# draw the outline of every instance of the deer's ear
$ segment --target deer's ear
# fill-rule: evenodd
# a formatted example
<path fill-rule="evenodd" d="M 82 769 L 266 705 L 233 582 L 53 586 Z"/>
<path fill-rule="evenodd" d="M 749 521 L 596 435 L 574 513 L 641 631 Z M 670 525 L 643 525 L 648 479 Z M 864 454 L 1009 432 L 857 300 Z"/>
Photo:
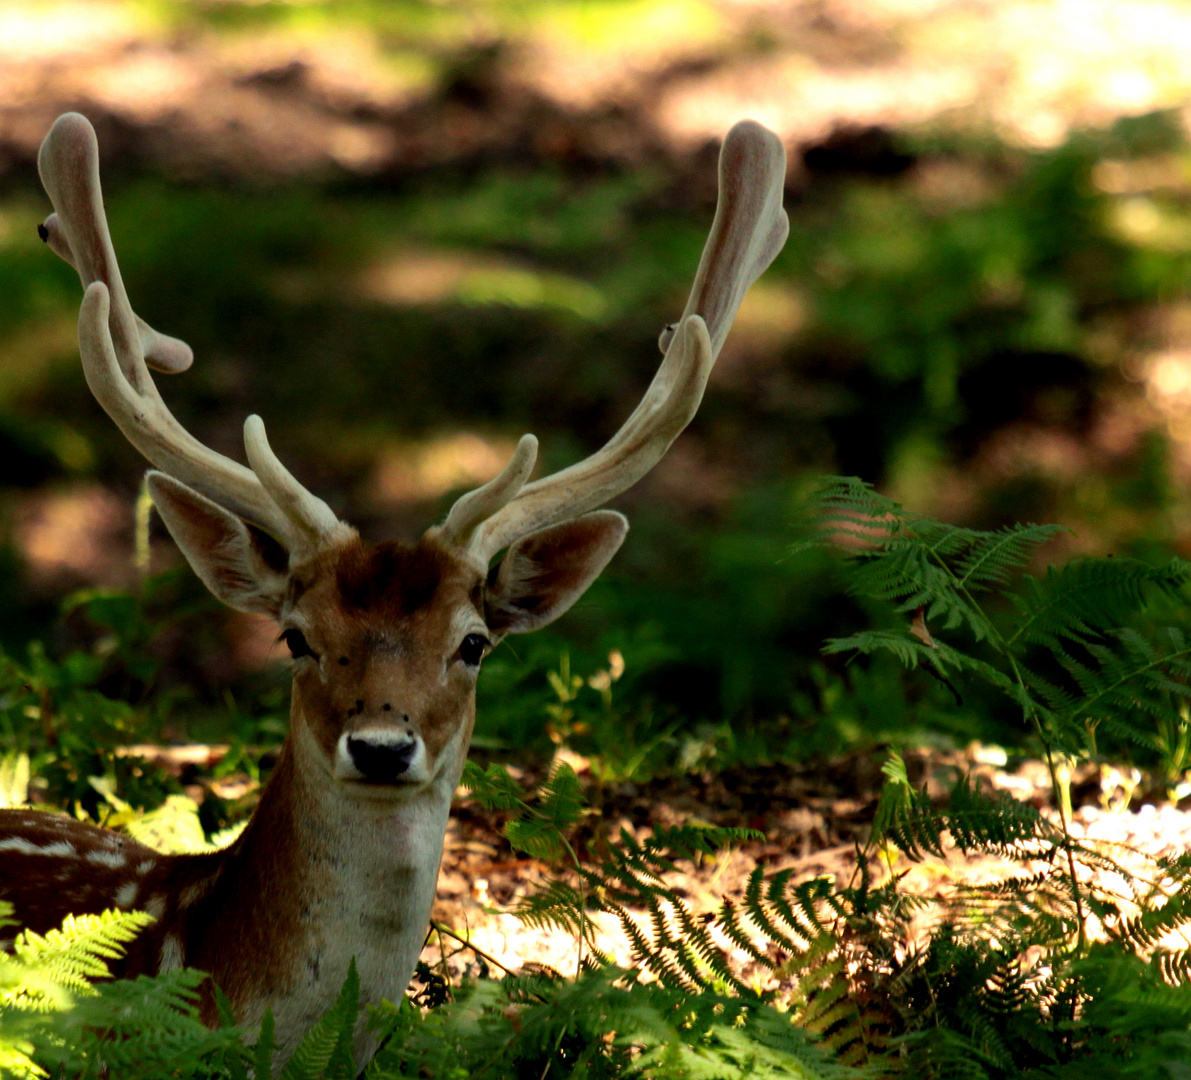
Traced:
<path fill-rule="evenodd" d="M 155 470 L 148 475 L 148 488 L 154 504 L 175 541 L 198 576 L 217 598 L 237 610 L 278 618 L 286 584 L 285 553 L 265 536 L 247 526 L 241 519 L 184 484 Z"/>
<path fill-rule="evenodd" d="M 501 634 L 530 632 L 546 625 L 565 613 L 592 583 L 620 547 L 627 533 L 628 521 L 618 512 L 602 510 L 590 513 L 571 521 L 529 534 L 512 545 L 501 563 L 490 572 L 486 598 L 486 620 L 491 631 Z"/>

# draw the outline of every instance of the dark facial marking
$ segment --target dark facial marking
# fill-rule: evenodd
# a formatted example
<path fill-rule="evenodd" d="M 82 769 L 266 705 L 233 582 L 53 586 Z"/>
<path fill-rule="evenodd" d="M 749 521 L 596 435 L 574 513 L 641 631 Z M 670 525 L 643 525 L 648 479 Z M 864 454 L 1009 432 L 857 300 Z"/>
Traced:
<path fill-rule="evenodd" d="M 337 568 L 337 583 L 343 604 L 348 610 L 370 611 L 404 617 L 428 605 L 433 599 L 443 577 L 448 556 L 439 549 L 425 545 L 412 546 L 396 542 L 386 542 L 372 548 L 361 544 L 347 549 L 340 558 Z"/>

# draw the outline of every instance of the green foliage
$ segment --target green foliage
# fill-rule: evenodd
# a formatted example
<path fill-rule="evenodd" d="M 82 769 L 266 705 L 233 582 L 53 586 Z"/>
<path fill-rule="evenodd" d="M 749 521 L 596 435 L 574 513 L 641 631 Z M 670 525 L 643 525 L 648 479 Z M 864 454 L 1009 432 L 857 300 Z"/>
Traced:
<path fill-rule="evenodd" d="M 640 981 L 632 972 L 606 967 L 588 971 L 572 982 L 539 979 L 477 984 L 449 1005 L 424 1016 L 407 1004 L 380 1009 L 375 1022 L 388 1041 L 366 1074 L 370 1080 L 401 1080 L 422 1076 L 456 1080 L 481 1074 L 503 1080 L 548 1074 L 575 1080 L 610 1080 L 614 1077 L 639 1076 L 659 1080 L 740 1080 L 755 1077 L 771 1080 L 807 1080 L 858 1075 L 839 1070 L 784 1016 L 769 1006 L 707 991 L 695 995 Z"/>
<path fill-rule="evenodd" d="M 210 1029 L 199 1019 L 199 987 L 205 977 L 201 972 L 183 969 L 155 976 L 99 983 L 93 996 L 82 997 L 71 1009 L 59 1015 L 47 1041 L 38 1045 L 38 1058 L 66 1076 L 84 1078 L 118 1076 L 132 1080 L 151 1080 L 173 1076 L 207 1078 L 221 1075 L 221 1063 L 238 1041 L 241 1033 L 229 1028 Z"/>
<path fill-rule="evenodd" d="M 183 1075 L 200 1075 L 190 1067 L 229 1043 L 229 1033 L 209 1031 L 198 1019 L 196 989 L 203 976 L 194 971 L 178 971 L 152 979 L 97 983 L 108 975 L 107 961 L 122 956 L 123 946 L 154 920 L 143 913 L 109 911 L 99 915 L 68 916 L 61 927 L 43 936 L 24 930 L 13 939 L 11 955 L 0 951 L 0 1076 L 43 1077 L 61 1071 L 75 1078 L 109 1075 L 149 1079 L 188 1069 Z M 11 906 L 0 900 L 0 930 L 13 926 Z"/>
<path fill-rule="evenodd" d="M 825 653 L 890 653 L 907 667 L 927 670 L 959 694 L 954 680 L 963 679 L 995 689 L 1017 708 L 1026 732 L 1034 732 L 1048 753 L 1057 750 L 1077 757 L 1096 752 L 1098 734 L 1152 745 L 1154 717 L 1174 714 L 1191 693 L 1191 650 L 1182 625 L 1155 625 L 1142 617 L 1147 608 L 1178 605 L 1191 568 L 1179 558 L 1157 568 L 1126 558 L 1078 559 L 1035 578 L 1023 572 L 1030 559 L 1059 529 L 1052 526 L 1018 525 L 995 531 L 980 531 L 935 521 L 913 513 L 854 477 L 825 482 L 808 510 L 810 535 L 801 546 L 831 545 L 849 548 L 849 587 L 857 595 L 886 603 L 903 618 L 895 628 L 868 630 L 826 642 Z"/>
<path fill-rule="evenodd" d="M 26 753 L 39 786 L 39 800 L 60 806 L 80 806 L 98 819 L 105 800 L 103 793 L 119 791 L 126 802 L 142 808 L 154 806 L 177 787 L 168 775 L 118 751 L 132 743 L 152 741 L 174 702 L 175 694 L 152 692 L 161 661 L 151 651 L 150 644 L 168 623 L 186 614 L 174 611 L 166 620 L 154 614 L 156 594 L 164 592 L 167 605 L 174 575 L 149 580 L 141 597 L 119 592 L 78 593 L 64 605 L 64 614 L 79 613 L 100 633 L 94 648 L 74 650 L 61 659 L 53 659 L 39 642 L 30 643 L 25 662 L 0 652 L 0 751 Z"/>
<path fill-rule="evenodd" d="M 359 1013 L 359 979 L 354 959 L 350 963 L 348 974 L 336 1003 L 307 1033 L 281 1072 L 278 1080 L 354 1080 L 357 1073 L 352 1051 L 352 1042 Z M 272 1075 L 257 1064 L 257 1077 Z"/>
<path fill-rule="evenodd" d="M 941 804 L 912 787 L 900 756 L 890 756 L 868 846 L 846 885 L 755 867 L 740 903 L 726 902 L 711 919 L 696 918 L 665 878 L 677 859 L 699 858 L 742 836 L 688 828 L 657 831 L 645 841 L 626 833 L 587 843 L 590 856 L 520 904 L 519 915 L 532 925 L 556 926 L 587 939 L 583 970 L 574 983 L 506 978 L 499 991 L 481 983 L 431 1015 L 393 1013 L 392 1075 L 466 1075 L 469 1067 L 516 1077 L 538 1068 L 543 1043 L 525 1020 L 541 1012 L 552 1020 L 556 1049 L 554 1067 L 564 1075 L 619 1075 L 613 1054 L 635 1022 L 600 1000 L 599 1016 L 620 1016 L 600 1048 L 582 1022 L 567 1020 L 557 985 L 643 1002 L 645 993 L 719 1005 L 747 1042 L 760 1016 L 781 1016 L 782 1031 L 813 1039 L 814 1063 L 795 1052 L 781 1067 L 929 1077 L 1158 1076 L 1180 1063 L 1191 1039 L 1187 992 L 1191 953 L 1168 942 L 1191 918 L 1191 861 L 1160 859 L 1152 879 L 1136 877 L 1095 846 L 1075 841 L 1059 821 L 1005 795 L 990 797 L 960 775 Z M 931 671 L 954 691 L 989 688 L 1014 710 L 1045 753 L 1084 759 L 1110 745 L 1106 733 L 1178 752 L 1171 734 L 1185 724 L 1188 674 L 1182 642 L 1187 566 L 1177 560 L 1157 568 L 1129 559 L 1081 559 L 1033 578 L 1025 568 L 1056 529 L 1029 525 L 986 531 L 959 528 L 914 515 L 855 480 L 829 483 L 816 502 L 806 545 L 845 547 L 849 586 L 857 596 L 884 606 L 892 625 L 829 641 L 826 652 L 890 653 L 907 666 Z M 513 844 L 542 858 L 570 849 L 560 832 L 579 817 L 570 782 L 549 778 L 537 800 L 521 793 L 503 770 L 471 768 L 467 782 L 483 806 L 512 815 L 504 830 Z M 995 855 L 1018 867 L 988 884 L 963 886 L 947 900 L 928 900 L 902 892 L 896 872 L 876 883 L 874 865 L 945 855 L 952 845 L 965 854 Z M 638 1042 L 632 1069 L 702 1058 L 707 1031 L 696 1022 L 678 1033 L 688 1058 L 642 1039 L 642 1016 L 634 1012 Z M 594 911 L 613 913 L 631 943 L 634 974 L 616 970 L 589 936 Z M 720 944 L 726 939 L 750 960 L 744 974 Z M 571 700 L 561 672 L 555 689 L 560 702 Z M 732 1075 L 722 1060 L 707 1075 Z"/>
<path fill-rule="evenodd" d="M 1072 838 L 1056 763 L 1128 745 L 1168 755 L 1168 774 L 1187 756 L 1188 666 L 1183 592 L 1190 569 L 1177 560 L 1156 568 L 1130 559 L 1081 559 L 1032 577 L 1026 570 L 1055 529 L 1030 525 L 983 531 L 947 525 L 910 512 L 855 480 L 835 480 L 814 501 L 803 549 L 840 549 L 850 589 L 884 625 L 828 641 L 826 652 L 884 655 L 959 692 L 1012 712 L 1052 765 L 1058 818 L 958 775 L 942 800 L 914 788 L 902 757 L 890 752 L 870 834 L 850 881 L 810 878 L 757 863 L 739 896 L 699 914 L 673 881 L 676 872 L 759 837 L 748 830 L 684 825 L 613 834 L 587 809 L 581 780 L 561 759 L 530 792 L 498 764 L 467 763 L 462 781 L 516 849 L 556 868 L 552 879 L 513 908 L 529 926 L 562 928 L 578 940 L 579 964 L 572 978 L 542 969 L 449 985 L 361 1014 L 354 964 L 338 1000 L 277 1072 L 271 1017 L 249 1038 L 234 1028 L 222 1001 L 223 1027 L 209 1032 L 198 1020 L 192 971 L 121 983 L 103 981 L 104 961 L 132 931 L 122 922 L 70 923 L 55 937 L 20 937 L 10 960 L 0 1050 L 30 1077 L 38 1066 L 61 1074 L 345 1080 L 355 1075 L 354 1035 L 367 1022 L 381 1045 L 367 1079 L 556 1076 L 565 1080 L 896 1077 L 986 1080 L 1175 1075 L 1191 1044 L 1191 949 L 1174 942 L 1191 921 L 1191 857 L 1157 858 L 1151 875 L 1133 874 L 1096 845 Z M 586 716 L 612 708 L 620 662 L 582 679 L 565 659 L 550 670 L 541 711 L 562 743 L 583 737 Z M 905 890 L 900 863 L 946 858 L 953 848 L 967 855 L 995 855 L 1010 868 L 998 877 L 929 900 Z M 602 950 L 595 918 L 611 916 L 629 942 L 630 970 Z M 1 776 L 6 791 L 19 789 L 20 762 L 10 756 Z M 129 819 L 147 830 L 155 817 Z"/>

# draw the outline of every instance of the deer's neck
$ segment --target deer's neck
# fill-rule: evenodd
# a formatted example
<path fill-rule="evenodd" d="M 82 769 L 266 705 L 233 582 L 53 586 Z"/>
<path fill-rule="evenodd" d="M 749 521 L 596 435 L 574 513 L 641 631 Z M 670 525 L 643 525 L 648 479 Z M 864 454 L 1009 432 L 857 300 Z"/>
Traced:
<path fill-rule="evenodd" d="M 307 742 L 311 737 L 295 702 L 294 727 L 252 820 L 225 860 L 206 912 L 214 921 L 217 957 L 188 957 L 188 962 L 211 972 L 230 997 L 239 1021 L 253 1026 L 272 1008 L 280 1051 L 287 1057 L 303 1034 L 335 1000 L 354 956 L 360 976 L 362 1002 L 399 1001 L 412 975 L 425 935 L 434 895 L 451 800 L 466 748 L 461 748 L 457 767 L 447 768 L 436 781 L 401 801 L 369 800 L 351 796 L 323 770 Z M 357 1041 L 358 1060 L 367 1059 L 371 1048 L 360 1024 Z"/>

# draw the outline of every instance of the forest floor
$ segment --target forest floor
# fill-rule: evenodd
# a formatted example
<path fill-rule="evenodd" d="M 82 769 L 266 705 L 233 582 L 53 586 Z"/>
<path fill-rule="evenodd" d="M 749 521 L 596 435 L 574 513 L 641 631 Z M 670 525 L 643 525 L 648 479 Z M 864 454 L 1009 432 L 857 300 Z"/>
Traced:
<path fill-rule="evenodd" d="M 443 163 L 531 157 L 563 162 L 635 161 L 714 140 L 742 115 L 755 116 L 795 145 L 818 144 L 839 129 L 945 122 L 1004 132 L 1013 142 L 1054 146 L 1071 127 L 1109 124 L 1117 117 L 1183 104 L 1191 90 L 1191 70 L 1184 61 L 1191 17 L 1177 0 L 1089 0 L 1085 3 L 1005 0 L 990 4 L 958 0 L 651 0 L 618 6 L 546 5 L 439 5 L 417 18 L 400 8 L 388 19 L 351 10 L 327 22 L 301 19 L 288 4 L 237 19 L 238 3 L 169 5 L 155 16 L 128 0 L 9 0 L 0 16 L 0 172 L 29 167 L 50 121 L 64 109 L 81 109 L 98 125 L 106 157 L 149 159 L 175 175 L 386 176 Z"/>
<path fill-rule="evenodd" d="M 665 881 L 697 917 L 711 916 L 728 899 L 739 908 L 750 872 L 761 863 L 767 876 L 792 868 L 795 882 L 825 876 L 841 886 L 858 883 L 859 856 L 865 851 L 882 783 L 883 750 L 867 750 L 813 763 L 753 766 L 662 777 L 639 783 L 599 783 L 585 758 L 562 752 L 584 783 L 589 807 L 570 839 L 584 861 L 603 838 L 614 843 L 622 830 L 642 842 L 658 827 L 691 824 L 754 829 L 760 836 L 693 863 L 681 861 Z M 502 816 L 483 810 L 461 789 L 448 829 L 432 921 L 443 931 L 430 933 L 421 959 L 455 984 L 498 967 L 513 972 L 543 970 L 573 975 L 580 958 L 577 940 L 568 932 L 526 925 L 514 913 L 520 902 L 566 870 L 517 854 L 502 833 Z M 1135 771 L 1085 765 L 1070 774 L 1071 837 L 1094 855 L 1078 867 L 1081 886 L 1127 900 L 1138 890 L 1160 892 L 1169 882 L 1157 860 L 1191 849 L 1191 811 L 1168 799 L 1155 801 Z M 1018 857 L 968 856 L 945 834 L 941 852 L 913 861 L 888 846 L 869 859 L 875 885 L 899 874 L 901 894 L 929 900 L 907 925 L 901 947 L 909 954 L 931 926 L 956 915 L 955 903 L 966 886 L 986 886 L 1016 877 L 1065 873 L 1067 867 L 1021 851 Z M 910 783 L 941 799 L 962 775 L 988 795 L 1004 794 L 1034 806 L 1059 825 L 1048 767 L 1041 760 L 1008 760 L 1003 749 L 974 743 L 962 751 L 923 749 L 903 753 Z M 596 945 L 618 965 L 635 968 L 627 936 L 612 915 L 594 914 Z M 215 762 L 221 747 L 159 748 L 157 761 L 195 781 L 194 765 Z M 187 786 L 192 797 L 212 788 L 224 797 L 253 797 L 247 776 L 233 776 Z M 745 952 L 718 935 L 733 967 L 748 981 L 763 976 Z M 525 788 L 542 781 L 547 771 L 508 769 Z M 629 910 L 637 924 L 649 934 L 647 911 Z M 1191 942 L 1179 936 L 1159 944 L 1185 949 Z M 1094 917 L 1088 922 L 1091 937 L 1101 936 Z"/>
<path fill-rule="evenodd" d="M 698 917 L 715 911 L 729 898 L 739 908 L 750 871 L 760 862 L 767 875 L 793 868 L 796 881 L 827 875 L 840 885 L 858 881 L 858 854 L 864 849 L 882 780 L 880 755 L 869 752 L 805 766 L 768 766 L 591 789 L 593 819 L 610 838 L 623 829 L 641 841 L 656 826 L 697 823 L 753 828 L 763 835 L 696 864 L 683 864 L 666 881 Z M 510 910 L 556 872 L 531 859 L 517 858 L 499 831 L 499 823 L 464 798 L 451 820 L 433 919 L 453 929 L 510 971 L 542 965 L 564 974 L 574 973 L 579 956 L 573 935 L 524 925 Z M 1128 805 L 1137 779 L 1118 770 L 1085 767 L 1070 778 L 1074 809 L 1069 827 L 1072 838 L 1106 859 L 1101 869 L 1080 868 L 1081 883 L 1127 898 L 1139 881 L 1160 890 L 1164 874 L 1154 860 L 1186 851 L 1191 842 L 1191 813 L 1172 803 Z M 1065 872 L 1065 868 L 1037 860 L 965 855 L 946 837 L 942 853 L 914 862 L 889 849 L 873 862 L 875 884 L 899 874 L 902 894 L 933 899 L 911 923 L 903 947 L 910 952 L 928 926 L 948 917 L 949 903 L 963 886 L 986 885 L 1017 875 Z M 911 782 L 941 796 L 963 772 L 988 793 L 1000 791 L 1031 803 L 1058 822 L 1046 763 L 1025 759 L 1009 769 L 998 749 L 973 746 L 964 752 L 921 751 L 905 755 Z M 445 959 L 453 981 L 478 970 L 477 956 L 454 940 L 432 935 L 422 958 L 433 967 Z M 596 916 L 598 946 L 624 968 L 634 967 L 627 937 L 611 916 Z M 761 974 L 744 951 L 720 940 L 737 972 L 749 980 Z M 646 912 L 632 912 L 647 933 Z"/>

